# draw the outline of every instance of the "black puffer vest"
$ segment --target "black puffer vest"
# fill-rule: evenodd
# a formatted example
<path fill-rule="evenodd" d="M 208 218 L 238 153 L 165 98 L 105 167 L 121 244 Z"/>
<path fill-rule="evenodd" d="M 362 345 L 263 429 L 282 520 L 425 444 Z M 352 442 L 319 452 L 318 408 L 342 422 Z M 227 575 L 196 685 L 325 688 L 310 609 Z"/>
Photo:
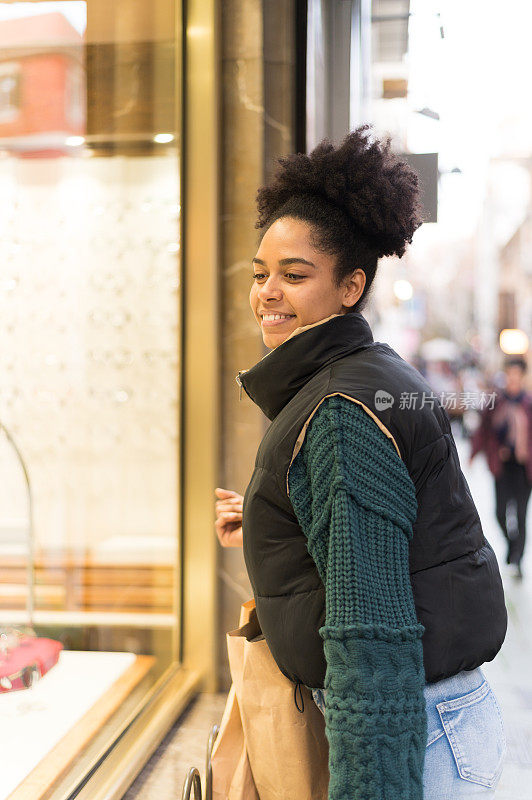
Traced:
<path fill-rule="evenodd" d="M 361 314 L 336 315 L 304 328 L 270 352 L 250 370 L 239 372 L 238 382 L 272 422 L 259 446 L 254 471 L 245 493 L 243 511 L 244 556 L 256 603 L 258 620 L 278 667 L 291 681 L 323 689 L 326 667 L 322 641 L 318 630 L 325 622 L 325 589 L 291 505 L 288 490 L 288 470 L 300 447 L 312 414 L 325 397 L 339 393 L 362 405 L 392 441 L 407 467 L 416 490 L 418 512 L 410 545 L 410 572 L 418 620 L 426 627 L 422 641 L 426 682 L 432 683 L 494 659 L 506 635 L 507 617 L 502 584 L 495 554 L 484 536 L 478 514 L 460 465 L 447 414 L 420 373 L 385 343 L 374 342 L 369 324 Z"/>

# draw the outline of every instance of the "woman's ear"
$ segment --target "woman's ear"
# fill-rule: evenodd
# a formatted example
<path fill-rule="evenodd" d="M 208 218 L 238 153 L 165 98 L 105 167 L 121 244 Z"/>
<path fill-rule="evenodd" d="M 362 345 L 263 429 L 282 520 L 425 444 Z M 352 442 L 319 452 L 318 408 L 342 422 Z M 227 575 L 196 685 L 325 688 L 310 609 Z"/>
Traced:
<path fill-rule="evenodd" d="M 350 307 L 354 306 L 362 294 L 366 283 L 366 277 L 365 272 L 358 267 L 345 282 L 345 291 L 343 301 L 343 305 L 346 307 Z"/>

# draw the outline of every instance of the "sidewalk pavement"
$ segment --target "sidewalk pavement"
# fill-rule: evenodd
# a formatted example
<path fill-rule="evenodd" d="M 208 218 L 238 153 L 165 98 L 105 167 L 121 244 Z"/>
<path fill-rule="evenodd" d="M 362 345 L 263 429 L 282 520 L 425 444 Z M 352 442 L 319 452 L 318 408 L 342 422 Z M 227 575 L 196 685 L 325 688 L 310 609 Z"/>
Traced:
<path fill-rule="evenodd" d="M 503 581 L 508 618 L 508 628 L 506 638 L 500 651 L 492 662 L 484 663 L 481 668 L 492 687 L 501 708 L 507 736 L 508 748 L 502 776 L 496 792 L 496 800 L 532 800 L 532 533 L 532 500 L 529 506 L 527 524 L 527 546 L 522 563 L 523 579 L 513 578 L 510 567 L 506 565 L 506 543 L 495 516 L 495 493 L 493 479 L 488 469 L 484 455 L 478 454 L 470 468 L 468 464 L 470 446 L 468 442 L 458 437 L 453 431 L 458 449 L 461 465 L 478 509 L 485 535 L 496 553 Z"/>

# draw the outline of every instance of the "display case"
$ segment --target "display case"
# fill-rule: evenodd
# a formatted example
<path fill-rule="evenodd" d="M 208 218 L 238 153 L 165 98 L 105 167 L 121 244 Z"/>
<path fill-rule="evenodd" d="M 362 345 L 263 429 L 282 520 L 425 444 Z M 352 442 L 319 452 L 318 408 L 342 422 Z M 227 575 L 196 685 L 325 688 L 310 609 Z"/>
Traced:
<path fill-rule="evenodd" d="M 61 2 L 0 3 L 0 445 L 0 627 L 32 625 L 37 635 L 63 643 L 58 663 L 28 690 L 0 693 L 0 747 L 2 766 L 0 800 L 83 797 L 83 788 L 104 761 L 116 760 L 117 742 L 129 742 L 128 764 L 101 797 L 116 797 L 142 764 L 199 681 L 183 662 L 183 421 L 182 172 L 182 12 L 180 4 L 169 0 Z"/>

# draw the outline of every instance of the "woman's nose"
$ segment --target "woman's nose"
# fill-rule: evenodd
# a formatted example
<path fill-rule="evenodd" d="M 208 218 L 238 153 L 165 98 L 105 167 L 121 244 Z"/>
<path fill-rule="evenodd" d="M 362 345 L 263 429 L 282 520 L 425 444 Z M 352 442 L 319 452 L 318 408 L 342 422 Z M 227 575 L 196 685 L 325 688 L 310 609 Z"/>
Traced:
<path fill-rule="evenodd" d="M 282 294 L 281 290 L 277 283 L 270 277 L 264 283 L 260 285 L 258 294 L 260 299 L 264 301 L 270 298 L 274 298 L 278 299 Z"/>

